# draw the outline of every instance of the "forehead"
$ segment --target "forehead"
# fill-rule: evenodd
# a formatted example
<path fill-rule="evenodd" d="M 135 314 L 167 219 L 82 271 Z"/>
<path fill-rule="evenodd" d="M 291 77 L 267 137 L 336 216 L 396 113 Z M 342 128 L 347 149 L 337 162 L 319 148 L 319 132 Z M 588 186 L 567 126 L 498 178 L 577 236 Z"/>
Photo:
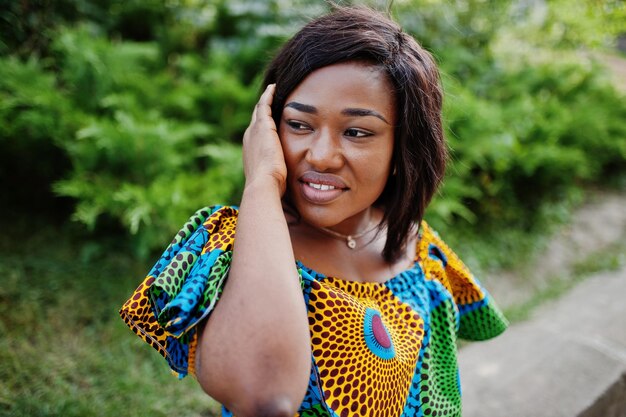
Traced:
<path fill-rule="evenodd" d="M 346 108 L 363 108 L 377 111 L 390 120 L 394 119 L 395 112 L 393 88 L 384 70 L 376 66 L 358 62 L 346 62 L 323 67 L 312 72 L 295 88 L 287 98 L 286 103 L 293 102 L 314 106 L 322 111 L 340 111 Z"/>

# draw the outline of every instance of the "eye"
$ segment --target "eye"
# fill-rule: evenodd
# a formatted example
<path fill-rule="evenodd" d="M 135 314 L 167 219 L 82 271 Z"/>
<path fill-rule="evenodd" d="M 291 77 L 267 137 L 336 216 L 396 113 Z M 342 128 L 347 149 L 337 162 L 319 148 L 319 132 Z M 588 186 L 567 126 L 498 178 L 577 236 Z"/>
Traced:
<path fill-rule="evenodd" d="M 286 123 L 292 130 L 297 131 L 307 131 L 311 130 L 310 126 L 302 122 L 295 120 L 287 120 Z"/>
<path fill-rule="evenodd" d="M 348 128 L 344 133 L 345 136 L 357 138 L 371 136 L 370 132 L 359 129 L 353 128 Z"/>

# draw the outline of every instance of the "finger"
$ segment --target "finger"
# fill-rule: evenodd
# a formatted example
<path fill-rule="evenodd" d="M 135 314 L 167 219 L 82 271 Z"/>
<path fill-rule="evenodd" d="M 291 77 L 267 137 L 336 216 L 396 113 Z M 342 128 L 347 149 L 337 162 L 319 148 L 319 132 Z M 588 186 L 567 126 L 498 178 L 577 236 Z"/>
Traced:
<path fill-rule="evenodd" d="M 255 106 L 254 106 L 252 115 L 251 120 L 254 121 L 256 120 L 257 110 L 262 104 L 263 98 L 266 94 L 271 85 L 271 84 L 267 86 L 266 87 L 266 88 L 262 94 L 261 95 Z"/>
<path fill-rule="evenodd" d="M 258 102 L 257 105 L 254 106 L 253 111 L 251 118 L 251 122 L 254 122 L 256 120 L 256 116 L 257 112 Z"/>
<path fill-rule="evenodd" d="M 268 117 L 267 116 L 271 117 L 271 105 L 273 101 L 273 98 L 275 90 L 275 84 L 269 84 L 261 96 L 255 108 L 255 115 L 257 114 L 260 116 Z M 261 112 L 260 114 L 257 112 Z"/>
<path fill-rule="evenodd" d="M 271 105 L 273 101 L 273 96 L 275 91 L 276 85 L 277 84 L 269 84 L 261 96 L 259 101 L 265 103 L 263 104 Z"/>

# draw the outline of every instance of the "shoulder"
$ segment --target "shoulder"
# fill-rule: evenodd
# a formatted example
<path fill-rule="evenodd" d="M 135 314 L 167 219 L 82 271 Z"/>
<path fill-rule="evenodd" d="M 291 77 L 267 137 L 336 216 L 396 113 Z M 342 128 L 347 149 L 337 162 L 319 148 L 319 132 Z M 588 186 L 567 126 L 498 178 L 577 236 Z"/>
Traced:
<path fill-rule="evenodd" d="M 439 235 L 425 220 L 420 223 L 418 243 L 416 248 L 417 252 L 417 258 L 423 261 L 427 259 L 432 259 L 440 262 L 445 269 L 448 265 L 450 258 L 458 258 L 457 256 L 443 240 Z"/>
<path fill-rule="evenodd" d="M 433 228 L 423 220 L 420 225 L 420 238 L 417 247 L 417 252 L 416 257 L 422 266 L 426 278 L 438 281 L 453 295 L 457 303 L 461 303 L 481 300 L 484 296 L 480 286 L 469 269 L 458 256 L 445 242 Z"/>
<path fill-rule="evenodd" d="M 235 226 L 238 218 L 238 206 L 218 206 L 216 205 L 199 210 L 204 213 L 208 212 L 208 216 L 204 219 L 202 224 L 208 232 L 213 232 L 225 227 L 227 228 Z"/>
<path fill-rule="evenodd" d="M 204 207 L 196 211 L 179 229 L 149 274 L 156 277 L 168 263 L 176 257 L 188 252 L 194 256 L 198 256 L 214 249 L 229 250 L 234 240 L 238 209 L 234 206 L 221 206 L 217 205 Z"/>
<path fill-rule="evenodd" d="M 216 232 L 223 228 L 230 228 L 236 225 L 238 214 L 238 207 L 234 206 L 215 205 L 201 208 L 195 212 L 183 226 L 178 234 L 181 238 L 199 229 L 203 229 L 210 233 Z"/>
<path fill-rule="evenodd" d="M 420 240 L 418 244 L 417 258 L 422 266 L 426 280 L 439 282 L 451 296 L 459 312 L 460 318 L 458 333 L 459 337 L 472 340 L 484 340 L 500 334 L 507 327 L 508 322 L 494 302 L 487 291 L 458 256 L 426 222 L 421 222 L 420 227 Z"/>
<path fill-rule="evenodd" d="M 238 208 L 235 206 L 216 206 L 201 208 L 193 215 L 185 226 L 190 226 L 187 230 L 191 233 L 198 233 L 204 236 L 203 252 L 209 252 L 216 249 L 227 250 L 232 250 L 232 246 L 234 242 L 238 213 Z"/>
<path fill-rule="evenodd" d="M 184 240 L 199 229 L 216 230 L 224 222 L 235 222 L 238 214 L 238 208 L 234 206 L 213 205 L 215 206 L 207 206 L 197 210 L 180 229 L 173 241 L 172 244 Z"/>

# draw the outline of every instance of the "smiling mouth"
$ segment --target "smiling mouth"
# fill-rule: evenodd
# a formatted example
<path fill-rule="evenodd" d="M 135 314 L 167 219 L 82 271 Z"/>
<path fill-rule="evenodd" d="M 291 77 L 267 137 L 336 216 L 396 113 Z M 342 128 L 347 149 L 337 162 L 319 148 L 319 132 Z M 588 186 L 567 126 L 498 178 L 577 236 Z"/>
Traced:
<path fill-rule="evenodd" d="M 319 204 L 326 204 L 331 203 L 340 197 L 345 192 L 349 189 L 345 188 L 340 188 L 333 185 L 310 182 L 300 181 L 300 191 L 303 198 L 310 203 L 318 205 Z"/>
<path fill-rule="evenodd" d="M 314 204 L 324 204 L 331 203 L 342 196 L 346 192 L 350 190 L 343 178 L 337 175 L 317 172 L 315 171 L 307 171 L 301 175 L 298 181 L 300 194 L 307 202 Z"/>
<path fill-rule="evenodd" d="M 317 190 L 325 191 L 338 189 L 336 187 L 332 185 L 321 184 L 309 182 L 306 182 L 305 184 Z"/>

